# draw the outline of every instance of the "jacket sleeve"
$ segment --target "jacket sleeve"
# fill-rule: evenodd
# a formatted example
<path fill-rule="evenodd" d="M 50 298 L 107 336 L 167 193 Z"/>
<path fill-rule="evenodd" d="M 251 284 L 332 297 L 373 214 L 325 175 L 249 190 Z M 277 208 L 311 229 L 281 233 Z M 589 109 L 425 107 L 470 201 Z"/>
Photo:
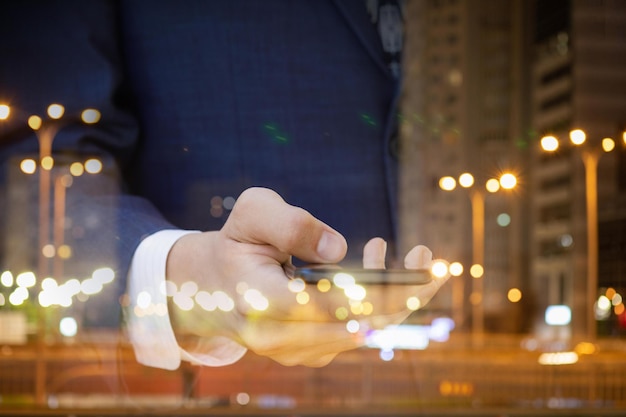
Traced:
<path fill-rule="evenodd" d="M 0 16 L 0 103 L 11 107 L 7 118 L 0 121 L 0 220 L 2 229 L 1 268 L 15 275 L 25 271 L 33 271 L 38 281 L 30 295 L 30 303 L 68 303 L 67 294 L 83 325 L 117 326 L 120 318 L 120 299 L 126 287 L 126 277 L 133 253 L 143 237 L 171 226 L 147 200 L 129 194 L 123 179 L 137 145 L 138 131 L 132 112 L 132 103 L 124 88 L 123 65 L 118 41 L 115 1 L 54 1 L 14 1 L 3 5 Z M 53 278 L 59 286 L 78 281 L 83 289 L 51 292 L 39 297 L 42 280 L 47 277 Z M 79 116 L 86 109 L 97 109 L 101 116 L 97 123 L 85 124 Z M 60 119 L 53 119 L 45 113 L 51 103 L 61 104 L 65 111 Z M 30 115 L 39 115 L 42 127 L 35 131 L 28 123 Z M 41 156 L 49 156 L 54 166 L 47 170 Z M 29 160 L 35 173 L 29 174 L 28 164 L 21 169 L 23 160 Z"/>

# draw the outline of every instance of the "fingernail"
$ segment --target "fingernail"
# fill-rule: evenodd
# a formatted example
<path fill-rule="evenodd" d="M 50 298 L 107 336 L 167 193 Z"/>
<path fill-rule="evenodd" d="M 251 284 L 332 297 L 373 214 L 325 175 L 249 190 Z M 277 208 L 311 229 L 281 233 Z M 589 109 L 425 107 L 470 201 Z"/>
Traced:
<path fill-rule="evenodd" d="M 342 237 L 336 234 L 326 231 L 324 231 L 321 236 L 316 249 L 318 255 L 328 262 L 333 262 L 339 260 L 343 253 L 344 249 L 344 241 Z"/>
<path fill-rule="evenodd" d="M 424 268 L 429 268 L 432 262 L 432 252 L 427 247 L 419 245 L 419 250 L 420 248 L 419 255 L 419 265 Z"/>

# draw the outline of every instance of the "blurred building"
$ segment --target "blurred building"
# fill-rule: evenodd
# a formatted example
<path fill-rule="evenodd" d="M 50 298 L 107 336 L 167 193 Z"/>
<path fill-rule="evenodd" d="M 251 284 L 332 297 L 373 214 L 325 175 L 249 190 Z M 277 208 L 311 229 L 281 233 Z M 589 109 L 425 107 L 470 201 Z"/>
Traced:
<path fill-rule="evenodd" d="M 527 195 L 524 169 L 529 137 L 529 81 L 527 69 L 530 47 L 530 8 L 528 2 L 516 1 L 481 0 L 472 2 L 453 0 L 429 0 L 406 3 L 408 20 L 406 73 L 407 82 L 403 116 L 403 149 L 407 150 L 401 177 L 404 189 L 419 190 L 412 199 L 407 191 L 401 203 L 406 212 L 416 213 L 406 221 L 404 229 L 416 235 L 433 249 L 436 256 L 461 263 L 465 272 L 451 282 L 451 306 L 458 325 L 467 328 L 478 324 L 488 330 L 510 332 L 525 328 L 522 304 L 531 301 L 525 294 L 521 303 L 512 303 L 506 296 L 514 287 L 524 293 L 527 280 L 524 207 Z M 469 196 L 474 192 L 481 193 L 484 203 L 484 255 L 484 275 L 479 289 L 468 273 L 473 262 L 472 227 L 472 209 Z M 497 177 L 510 170 L 521 180 L 518 188 L 508 192 L 489 193 L 484 189 L 486 180 Z M 465 171 L 475 176 L 475 183 L 469 190 L 458 187 L 452 192 L 443 191 L 438 184 L 442 176 L 457 177 Z"/>
<path fill-rule="evenodd" d="M 625 149 L 620 135 L 626 124 L 626 3 L 618 1 L 558 0 L 553 1 L 427 0 L 406 3 L 408 23 L 406 74 L 408 78 L 403 116 L 403 148 L 408 151 L 402 171 L 403 189 L 418 190 L 413 198 L 406 192 L 401 206 L 410 214 L 403 228 L 430 246 L 437 256 L 464 264 L 465 273 L 451 284 L 450 307 L 462 327 L 476 329 L 472 322 L 479 319 L 487 332 L 531 331 L 550 338 L 588 335 L 592 299 L 613 288 L 617 294 L 624 294 L 626 263 Z M 570 129 L 583 128 L 588 138 L 586 146 L 598 146 L 603 137 L 617 138 L 617 150 L 601 156 L 598 171 L 599 261 L 598 294 L 589 294 L 587 272 L 587 238 L 585 198 L 585 174 L 580 152 L 567 144 Z M 484 193 L 484 276 L 479 287 L 467 273 L 472 262 L 472 208 L 468 196 L 488 179 L 508 170 L 518 175 L 518 186 L 510 192 Z M 456 177 L 463 172 L 471 172 L 478 182 L 469 190 L 441 191 L 438 180 L 445 175 Z M 573 313 L 569 325 L 546 326 L 544 313 L 550 305 L 567 305 Z M 602 334 L 619 332 L 619 298 L 597 327 Z M 538 148 L 541 136 L 549 133 L 562 140 L 560 151 L 549 155 Z M 510 289 L 520 289 L 523 298 L 518 302 L 508 296 Z M 479 303 L 479 316 L 472 303 Z"/>
<path fill-rule="evenodd" d="M 531 245 L 534 292 L 544 295 L 538 306 L 535 327 L 541 334 L 555 333 L 543 324 L 543 312 L 549 305 L 560 304 L 570 306 L 573 312 L 571 325 L 566 327 L 567 335 L 581 336 L 596 330 L 588 328 L 587 318 L 594 300 L 610 287 L 623 291 L 626 284 L 626 209 L 624 193 L 626 184 L 626 155 L 621 133 L 626 124 L 626 4 L 620 1 L 560 0 L 537 3 L 536 44 L 532 74 L 533 82 L 533 125 L 538 137 L 547 133 L 558 138 L 562 146 L 553 154 L 544 153 L 535 145 L 531 167 L 533 204 Z M 603 153 L 600 142 L 606 136 L 617 140 L 617 149 L 598 158 L 598 203 L 599 245 L 598 292 L 591 295 L 588 286 L 585 170 L 582 156 L 583 152 Z M 620 327 L 601 322 L 616 321 L 617 315 L 611 309 L 620 303 L 615 301 L 608 312 L 599 316 L 601 333 L 615 333 Z M 588 137 L 586 143 L 578 147 L 568 144 L 570 129 L 583 129 Z"/>

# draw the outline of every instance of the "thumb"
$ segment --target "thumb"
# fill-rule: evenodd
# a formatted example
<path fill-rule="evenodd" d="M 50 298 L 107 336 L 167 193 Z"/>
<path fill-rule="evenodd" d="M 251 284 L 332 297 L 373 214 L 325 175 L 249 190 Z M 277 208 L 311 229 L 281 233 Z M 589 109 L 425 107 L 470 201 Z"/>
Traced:
<path fill-rule="evenodd" d="M 305 210 L 288 204 L 274 191 L 264 188 L 249 188 L 240 195 L 226 223 L 222 229 L 228 237 L 239 242 L 273 246 L 283 253 L 295 256 L 307 262 L 320 263 L 337 263 L 345 256 L 347 249 L 347 244 L 343 236 L 333 229 L 313 216 Z"/>

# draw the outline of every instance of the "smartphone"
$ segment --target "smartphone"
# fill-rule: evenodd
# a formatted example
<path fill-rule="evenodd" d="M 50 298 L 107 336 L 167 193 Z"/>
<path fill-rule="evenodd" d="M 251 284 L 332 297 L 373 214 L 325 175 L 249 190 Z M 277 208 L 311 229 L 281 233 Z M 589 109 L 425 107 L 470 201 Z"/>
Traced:
<path fill-rule="evenodd" d="M 366 285 L 421 285 L 429 283 L 433 278 L 430 269 L 411 270 L 407 269 L 355 269 L 335 268 L 313 267 L 303 267 L 295 269 L 294 278 L 300 278 L 307 283 L 317 283 L 322 279 L 326 279 L 333 282 L 337 273 L 346 274 L 354 278 L 354 283 Z"/>

